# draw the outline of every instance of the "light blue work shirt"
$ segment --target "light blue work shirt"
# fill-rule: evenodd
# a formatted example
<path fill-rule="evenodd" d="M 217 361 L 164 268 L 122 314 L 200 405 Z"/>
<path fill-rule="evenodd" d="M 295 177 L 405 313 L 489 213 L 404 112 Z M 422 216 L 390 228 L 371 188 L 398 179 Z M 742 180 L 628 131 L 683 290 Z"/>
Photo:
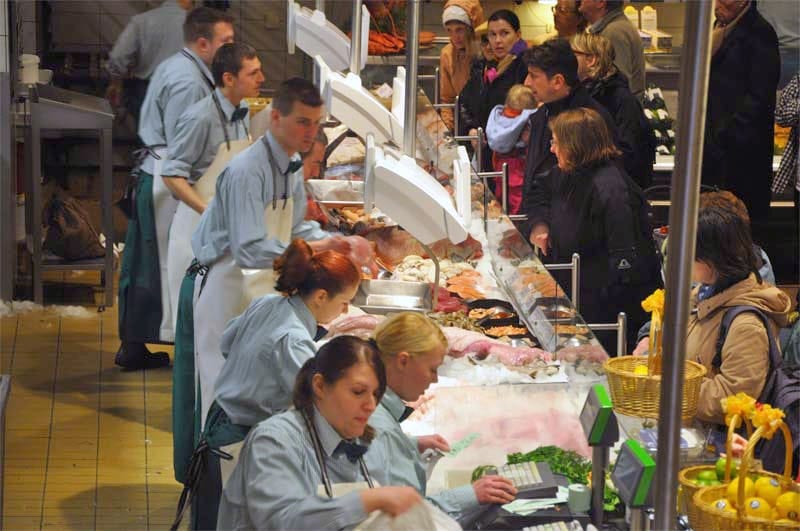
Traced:
<path fill-rule="evenodd" d="M 183 177 L 193 184 L 203 175 L 216 157 L 219 147 L 225 143 L 225 131 L 227 131 L 229 140 L 246 139 L 249 131 L 249 113 L 242 119 L 232 123 L 231 119 L 237 109 L 217 87 L 213 93 L 190 106 L 179 118 L 172 141 L 168 144 L 167 155 L 162 166 L 161 174 L 165 176 Z M 247 109 L 247 102 L 242 101 L 238 108 Z M 221 108 L 225 122 L 220 114 Z M 215 97 L 219 105 L 218 109 Z"/>
<path fill-rule="evenodd" d="M 191 106 L 212 93 L 213 78 L 206 64 L 190 49 L 185 48 L 164 61 L 157 67 L 148 87 L 147 93 L 141 109 L 138 134 L 144 145 L 167 147 L 174 138 L 179 118 Z M 153 173 L 153 157 L 148 157 L 142 167 L 145 172 Z"/>
<path fill-rule="evenodd" d="M 177 0 L 166 0 L 160 7 L 133 16 L 116 41 L 109 55 L 107 70 L 113 77 L 133 77 L 145 80 L 150 78 L 159 64 L 184 46 L 183 27 L 187 12 L 179 6 Z"/>
<path fill-rule="evenodd" d="M 421 495 L 425 496 L 427 482 L 425 468 L 421 461 L 416 438 L 410 437 L 403 432 L 399 421 L 406 407 L 403 401 L 392 389 L 388 387 L 379 405 L 370 417 L 369 424 L 378 432 L 365 456 L 366 465 L 379 484 L 386 486 L 410 486 L 416 489 Z M 472 485 L 467 485 L 453 489 L 450 489 L 426 498 L 456 520 L 479 508 L 479 503 Z"/>
<path fill-rule="evenodd" d="M 334 499 L 318 495 L 318 487 L 322 484 L 321 473 L 310 435 L 300 412 L 296 410 L 290 410 L 263 421 L 253 428 L 246 439 L 237 464 L 223 491 L 219 507 L 217 528 L 222 530 L 291 529 L 337 530 L 352 527 L 367 518 L 359 492 L 352 492 Z M 322 415 L 315 408 L 313 420 L 319 435 L 327 471 L 331 483 L 365 482 L 358 463 L 351 463 L 339 445 L 343 440 Z"/>
<path fill-rule="evenodd" d="M 286 215 L 292 217 L 292 239 L 299 238 L 309 241 L 319 240 L 332 235 L 322 230 L 317 222 L 304 220 L 307 206 L 302 167 L 287 176 L 290 158 L 274 138 L 270 131 L 233 159 L 217 179 L 216 194 L 202 215 L 199 225 L 192 238 L 192 248 L 195 256 L 201 264 L 209 266 L 228 253 L 232 254 L 237 265 L 242 268 L 261 269 L 272 268 L 273 260 L 282 254 L 290 243 L 267 237 L 264 216 L 265 209 L 273 207 L 273 198 L 278 209 L 282 208 L 284 193 L 293 198 L 293 208 L 286 207 Z M 269 142 L 280 175 L 273 175 L 270 159 L 263 138 Z M 291 160 L 300 160 L 299 155 L 294 155 Z"/>
<path fill-rule="evenodd" d="M 288 297 L 274 293 L 254 300 L 244 313 L 229 322 L 222 337 L 221 350 L 226 359 L 215 384 L 215 400 L 235 425 L 252 426 L 291 406 L 293 388 L 297 374 L 304 363 L 315 355 L 316 349 L 313 339 L 317 329 L 317 322 L 300 296 Z"/>

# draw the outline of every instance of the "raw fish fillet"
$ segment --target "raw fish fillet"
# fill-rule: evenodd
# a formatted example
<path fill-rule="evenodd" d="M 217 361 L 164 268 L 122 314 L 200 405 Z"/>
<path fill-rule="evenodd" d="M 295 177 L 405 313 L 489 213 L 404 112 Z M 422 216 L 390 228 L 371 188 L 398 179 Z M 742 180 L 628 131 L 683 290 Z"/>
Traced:
<path fill-rule="evenodd" d="M 393 267 L 402 262 L 404 258 L 410 255 L 415 255 L 427 258 L 427 254 L 417 240 L 411 234 L 396 226 L 374 228 L 363 234 L 366 239 L 376 243 L 376 256 L 384 263 Z M 431 250 L 440 258 L 457 258 L 463 260 L 478 259 L 483 255 L 481 243 L 470 236 L 467 240 L 455 246 L 447 240 L 441 240 L 430 245 Z"/>
<path fill-rule="evenodd" d="M 384 318 L 383 316 L 370 315 L 367 314 L 363 315 L 350 316 L 344 315 L 331 322 L 328 326 L 328 334 L 324 337 L 331 338 L 341 335 L 354 335 L 360 337 L 369 337 L 378 325 Z"/>
<path fill-rule="evenodd" d="M 513 347 L 500 341 L 489 338 L 478 332 L 470 331 L 455 327 L 442 327 L 449 344 L 448 355 L 458 358 L 470 352 L 482 358 L 492 355 L 507 365 L 520 366 L 528 364 L 536 360 L 552 361 L 552 354 L 537 348 L 523 347 Z"/>

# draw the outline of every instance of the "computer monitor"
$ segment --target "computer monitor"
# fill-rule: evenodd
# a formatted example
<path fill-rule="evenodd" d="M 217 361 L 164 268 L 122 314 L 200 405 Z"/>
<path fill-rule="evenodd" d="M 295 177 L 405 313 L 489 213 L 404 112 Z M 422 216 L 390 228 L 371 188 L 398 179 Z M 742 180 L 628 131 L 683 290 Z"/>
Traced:
<path fill-rule="evenodd" d="M 636 440 L 627 440 L 622 445 L 611 476 L 612 481 L 618 491 L 620 499 L 630 508 L 645 507 L 655 471 L 655 463 L 652 458 Z"/>
<path fill-rule="evenodd" d="M 580 421 L 589 445 L 594 446 L 611 446 L 619 440 L 619 430 L 616 417 L 613 412 L 613 405 L 606 389 L 602 384 L 594 384 L 590 390 L 580 415 Z"/>

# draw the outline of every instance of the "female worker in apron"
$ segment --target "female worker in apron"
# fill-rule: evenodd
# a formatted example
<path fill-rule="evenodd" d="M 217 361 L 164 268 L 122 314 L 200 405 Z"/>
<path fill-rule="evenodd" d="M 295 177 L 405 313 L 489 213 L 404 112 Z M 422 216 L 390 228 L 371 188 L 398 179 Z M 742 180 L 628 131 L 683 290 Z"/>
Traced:
<path fill-rule="evenodd" d="M 411 312 L 403 312 L 389 317 L 378 326 L 375 333 L 375 340 L 386 368 L 387 389 L 370 421 L 378 433 L 365 457 L 368 466 L 374 471 L 377 481 L 385 485 L 407 485 L 413 487 L 424 496 L 426 492 L 426 468 L 422 461 L 422 453 L 434 451 L 451 451 L 447 441 L 439 435 L 434 435 L 411 438 L 402 431 L 401 423 L 414 411 L 404 403 L 417 401 L 429 386 L 437 381 L 437 369 L 442 363 L 447 350 L 447 340 L 438 325 L 423 314 Z M 484 477 L 472 484 L 443 491 L 426 499 L 468 528 L 489 504 L 505 504 L 515 500 L 516 489 L 508 479 L 496 475 Z"/>
<path fill-rule="evenodd" d="M 393 516 L 403 513 L 421 501 L 419 494 L 411 487 L 378 487 L 373 481 L 363 459 L 366 446 L 375 435 L 367 421 L 382 397 L 386 384 L 384 368 L 374 344 L 351 336 L 342 336 L 332 340 L 321 348 L 315 357 L 305 362 L 296 379 L 293 399 L 294 409 L 272 417 L 254 427 L 244 444 L 239 461 L 225 487 L 220 505 L 217 529 L 342 529 L 363 522 L 372 511 L 382 511 Z"/>
<path fill-rule="evenodd" d="M 315 339 L 319 323 L 328 323 L 345 312 L 360 283 L 360 272 L 348 257 L 335 251 L 314 252 L 306 242 L 296 239 L 281 257 L 275 260 L 275 269 L 278 275 L 276 287 L 281 294 L 269 295 L 256 299 L 245 312 L 229 323 L 223 336 L 222 351 L 226 359 L 216 383 L 215 401 L 211 406 L 198 449 L 219 449 L 235 458 L 220 460 L 216 454 L 206 451 L 184 456 L 188 465 L 189 458 L 203 460 L 202 474 L 186 484 L 192 495 L 192 529 L 209 529 L 216 525 L 220 493 L 236 462 L 236 457 L 244 439 L 251 427 L 290 406 L 295 379 L 302 365 L 316 353 Z"/>
<path fill-rule="evenodd" d="M 304 220 L 306 209 L 304 186 L 298 151 L 306 151 L 313 142 L 323 115 L 322 100 L 316 87 L 306 80 L 295 78 L 282 83 L 272 101 L 270 131 L 232 160 L 218 179 L 215 196 L 204 213 L 192 240 L 192 248 L 198 263 L 207 268 L 207 273 L 196 276 L 197 296 L 194 305 L 194 334 L 197 378 L 202 427 L 213 398 L 213 387 L 224 361 L 220 348 L 223 332 L 228 321 L 243 312 L 253 298 L 274 292 L 273 260 L 282 254 L 294 238 L 307 240 L 315 251 L 333 249 L 350 255 L 359 267 L 371 259 L 371 251 L 367 242 L 362 237 L 334 237 L 321 229 L 316 222 Z"/>

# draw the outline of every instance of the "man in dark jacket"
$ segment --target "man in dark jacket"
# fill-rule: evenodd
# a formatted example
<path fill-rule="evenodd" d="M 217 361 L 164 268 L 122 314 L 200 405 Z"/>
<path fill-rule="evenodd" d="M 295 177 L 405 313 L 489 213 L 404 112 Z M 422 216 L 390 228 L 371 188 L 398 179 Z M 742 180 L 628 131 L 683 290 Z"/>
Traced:
<path fill-rule="evenodd" d="M 521 213 L 530 215 L 544 204 L 549 204 L 546 190 L 538 181 L 546 177 L 551 170 L 557 171 L 557 160 L 550 150 L 552 136 L 548 124 L 549 120 L 563 111 L 583 107 L 594 109 L 603 117 L 611 132 L 615 132 L 616 128 L 613 119 L 605 109 L 593 99 L 579 81 L 577 60 L 568 42 L 563 39 L 549 41 L 526 52 L 523 58 L 528 68 L 528 75 L 524 82 L 534 93 L 536 99 L 544 104 L 530 118 L 530 137 L 528 146 Z M 529 237 L 533 227 L 531 221 L 520 225 L 520 229 L 525 238 Z"/>
<path fill-rule="evenodd" d="M 757 11 L 755 1 L 730 0 L 717 0 L 715 6 L 716 19 L 712 35 L 712 53 L 708 97 L 702 183 L 730 190 L 744 201 L 748 209 L 756 236 L 761 232 L 769 211 L 774 135 L 774 114 L 780 67 L 780 59 L 776 32 Z"/>

